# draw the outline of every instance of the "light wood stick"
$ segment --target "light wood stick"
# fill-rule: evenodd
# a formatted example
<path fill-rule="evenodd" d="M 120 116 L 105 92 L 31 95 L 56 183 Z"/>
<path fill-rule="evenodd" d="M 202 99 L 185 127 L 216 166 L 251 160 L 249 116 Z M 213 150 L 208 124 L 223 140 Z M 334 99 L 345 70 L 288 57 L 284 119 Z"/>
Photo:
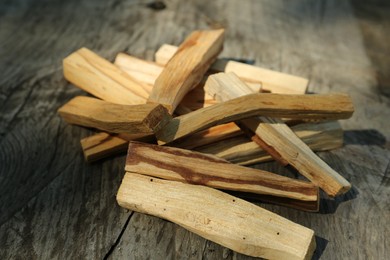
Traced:
<path fill-rule="evenodd" d="M 301 94 L 305 93 L 308 85 L 308 80 L 304 78 L 291 75 L 243 63 L 221 59 L 217 59 L 215 63 L 212 64 L 211 69 L 218 72 L 233 72 L 246 82 L 259 83 L 261 84 L 263 90 L 267 90 L 273 93 L 292 94 Z M 178 47 L 166 44 L 165 44 L 155 53 L 155 58 L 156 62 L 164 66 L 176 52 Z"/>
<path fill-rule="evenodd" d="M 275 150 L 303 175 L 322 189 L 330 196 L 333 197 L 346 192 L 351 188 L 351 184 L 322 160 L 308 147 L 298 138 L 292 138 L 291 131 L 285 124 L 281 125 L 279 120 L 275 120 L 271 118 L 263 118 L 260 120 L 266 124 L 264 124 L 255 119 L 248 119 L 244 120 L 246 126 L 256 133 L 265 142 L 272 145 Z M 288 139 L 281 139 L 282 135 L 291 137 Z M 278 131 L 274 131 L 274 129 L 278 129 Z"/>
<path fill-rule="evenodd" d="M 141 134 L 139 133 L 150 134 L 156 132 L 171 119 L 171 117 L 167 110 L 161 105 L 155 104 L 133 105 L 120 105 L 89 97 L 81 96 L 74 98 L 59 109 L 58 111 L 63 118 L 69 123 L 98 129 L 114 133 L 118 133 Z"/>
<path fill-rule="evenodd" d="M 313 231 L 246 201 L 208 187 L 158 179 L 153 177 L 144 176 L 127 172 L 123 179 L 117 195 L 117 200 L 120 206 L 135 211 L 156 216 L 173 222 L 205 238 L 243 254 L 270 259 L 310 259 L 315 249 L 315 240 Z"/>
<path fill-rule="evenodd" d="M 261 115 L 265 116 L 293 118 L 300 119 L 304 118 L 311 119 L 344 119 L 350 117 L 353 112 L 353 106 L 349 96 L 342 94 L 312 95 L 296 95 L 266 94 L 259 93 L 240 97 L 192 112 L 188 114 L 174 118 L 164 127 L 155 134 L 161 144 L 170 142 L 190 134 L 210 127 L 219 124 L 221 124 Z"/>
<path fill-rule="evenodd" d="M 229 194 L 246 200 L 250 202 L 254 202 L 257 203 L 262 202 L 274 204 L 283 206 L 309 212 L 318 212 L 319 207 L 319 203 L 315 201 L 306 201 L 291 199 L 289 198 L 279 197 L 268 195 L 259 194 L 243 192 L 229 191 L 225 190 L 223 191 Z"/>
<path fill-rule="evenodd" d="M 147 90 L 149 94 L 155 81 L 162 71 L 164 67 L 154 62 L 142 60 L 124 53 L 119 53 L 116 57 L 114 64 L 118 66 L 122 70 L 127 73 L 132 77 L 142 83 L 145 83 L 151 88 Z M 175 113 L 180 115 L 185 114 L 191 112 L 200 108 L 206 107 L 218 103 L 213 98 L 204 91 L 202 82 L 204 83 L 207 79 L 206 75 L 199 84 L 186 95 L 184 97 L 176 109 Z M 260 92 L 261 90 L 261 85 L 257 83 L 246 82 L 251 89 L 253 93 Z"/>
<path fill-rule="evenodd" d="M 217 143 L 217 142 L 241 135 L 244 133 L 240 129 L 235 123 L 231 122 L 226 124 L 218 125 L 196 133 L 189 135 L 179 140 L 181 141 L 170 145 L 186 149 L 193 149 L 197 147 L 201 147 L 206 145 L 213 144 Z"/>
<path fill-rule="evenodd" d="M 222 141 L 199 147 L 195 147 L 195 150 L 203 153 L 212 154 L 236 164 L 247 165 L 269 161 L 273 159 L 273 158 L 254 142 L 245 136 L 241 135 L 233 138 L 225 139 Z M 307 123 L 293 126 L 291 128 L 297 136 L 309 146 L 313 151 L 323 151 L 341 147 L 343 143 L 343 132 L 338 122 L 336 121 L 329 121 L 331 122 Z"/>
<path fill-rule="evenodd" d="M 147 90 L 149 95 L 152 90 L 153 84 L 154 86 L 155 81 L 161 73 L 164 68 L 164 66 L 159 65 L 155 62 L 143 60 L 124 53 L 118 53 L 115 59 L 114 64 L 122 70 L 138 81 L 147 84 L 151 88 Z"/>
<path fill-rule="evenodd" d="M 219 30 L 199 31 L 193 32 L 180 46 L 176 53 L 166 65 L 164 69 L 156 80 L 152 91 L 147 102 L 163 104 L 172 113 L 185 95 L 189 91 L 196 85 L 199 83 L 203 76 L 222 49 L 223 43 L 224 29 Z"/>
<path fill-rule="evenodd" d="M 85 159 L 88 162 L 93 162 L 107 157 L 113 155 L 120 153 L 124 153 L 128 148 L 128 144 L 130 140 L 133 140 L 145 142 L 149 142 L 155 140 L 154 135 L 136 134 L 131 135 L 127 134 L 120 134 L 116 135 L 103 132 L 101 132 L 82 139 L 80 141 Z"/>
<path fill-rule="evenodd" d="M 120 53 L 116 56 L 114 64 L 133 78 L 142 83 L 146 91 L 150 94 L 152 86 L 164 67 L 153 62 L 142 60 L 124 53 Z M 87 161 L 90 162 L 120 153 L 126 152 L 128 141 L 113 135 L 107 138 L 107 133 L 97 133 L 96 136 L 92 136 L 82 139 L 81 142 L 84 155 Z M 202 84 L 192 90 L 185 96 L 174 112 L 180 115 L 189 113 L 200 108 L 209 106 L 218 103 L 204 91 Z M 213 142 L 213 135 L 216 134 L 214 141 L 220 140 L 225 136 L 226 138 L 233 135 L 228 135 L 223 131 L 220 136 L 217 131 L 222 128 L 210 129 L 208 136 L 199 136 L 199 144 L 204 145 L 210 142 Z M 261 84 L 247 82 L 253 91 L 254 92 L 259 92 L 261 88 Z M 129 99 L 129 104 L 133 104 L 134 101 Z M 105 95 L 110 95 L 113 93 L 109 92 Z M 99 139 L 98 143 L 94 142 Z"/>
<path fill-rule="evenodd" d="M 191 135 L 182 139 L 176 146 L 186 149 L 194 149 L 200 152 L 214 155 L 240 165 L 249 165 L 273 160 L 273 158 L 263 150 L 255 143 L 247 138 L 234 123 L 223 124 Z M 292 129 L 296 135 L 300 138 L 314 151 L 322 151 L 329 150 L 341 147 L 343 143 L 343 132 L 338 122 L 334 121 L 328 122 L 306 123 L 293 126 Z M 128 147 L 128 141 L 135 140 L 142 140 L 133 138 L 127 138 L 122 135 L 113 135 L 107 136 L 107 133 L 99 133 L 81 140 L 84 154 L 87 162 L 92 162 L 113 155 L 126 152 Z M 145 142 L 149 142 L 153 140 L 141 139 Z"/>
<path fill-rule="evenodd" d="M 164 67 L 154 62 L 148 61 L 143 60 L 124 53 L 119 53 L 116 57 L 114 63 L 116 65 L 122 70 L 138 81 L 146 84 L 149 86 L 148 93 L 150 93 L 157 77 L 160 75 Z M 195 110 L 212 105 L 218 102 L 205 92 L 203 88 L 205 84 L 200 84 L 188 93 L 184 97 L 176 109 L 174 113 L 181 115 L 186 114 Z M 249 84 L 251 85 L 247 85 L 251 88 L 253 92 L 260 92 L 261 88 L 261 84 L 256 83 Z M 204 83 L 207 78 L 203 78 Z"/>
<path fill-rule="evenodd" d="M 157 51 L 155 54 L 155 62 L 160 65 L 163 66 L 165 66 L 168 62 L 174 55 L 177 52 L 178 48 L 178 47 L 173 45 L 167 44 L 163 44 Z"/>
<path fill-rule="evenodd" d="M 144 103 L 148 96 L 147 87 L 143 84 L 138 82 L 132 78 L 126 73 L 120 70 L 119 68 L 86 48 L 82 48 L 63 59 L 63 65 L 64 75 L 66 79 L 78 87 L 97 97 L 110 102 L 120 104 L 139 104 Z"/>
<path fill-rule="evenodd" d="M 294 133 L 290 128 L 279 119 L 275 119 L 264 117 L 243 120 L 240 122 L 245 128 L 249 128 L 255 134 L 252 139 L 272 156 L 276 160 L 280 162 L 284 165 L 290 164 L 302 174 L 314 183 L 321 187 L 328 195 L 333 196 L 343 193 L 349 190 L 351 186 L 349 182 L 331 168 L 322 160 L 300 139 Z M 251 93 L 250 88 L 233 73 L 219 73 L 210 76 L 205 86 L 206 91 L 215 98 L 220 101 L 224 101 Z"/>
<path fill-rule="evenodd" d="M 134 142 L 130 142 L 128 152 L 125 169 L 127 171 L 161 178 L 171 180 L 188 182 L 188 183 L 204 185 L 216 188 L 230 190 L 270 195 L 289 198 L 306 201 L 318 201 L 318 187 L 310 183 L 289 178 L 261 170 L 235 165 L 217 157 L 179 148 L 161 146 Z"/>

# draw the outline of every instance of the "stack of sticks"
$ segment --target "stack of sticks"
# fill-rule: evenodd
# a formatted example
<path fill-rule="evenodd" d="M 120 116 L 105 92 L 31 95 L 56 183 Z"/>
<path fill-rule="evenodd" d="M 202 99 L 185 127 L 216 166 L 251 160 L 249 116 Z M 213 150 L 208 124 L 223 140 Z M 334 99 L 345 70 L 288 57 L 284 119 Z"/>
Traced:
<path fill-rule="evenodd" d="M 274 259 L 310 259 L 315 248 L 314 232 L 242 199 L 253 196 L 264 201 L 313 212 L 319 210 L 319 188 L 331 197 L 346 193 L 352 185 L 312 152 L 332 149 L 342 146 L 343 131 L 336 120 L 349 118 L 353 112 L 353 104 L 346 94 L 306 95 L 308 80 L 246 64 L 217 58 L 223 47 L 224 29 L 214 30 L 196 31 L 189 35 L 180 46 L 163 45 L 156 54 L 155 62 L 145 61 L 123 53 L 118 54 L 113 64 L 84 47 L 65 58 L 63 63 L 65 79 L 97 98 L 79 96 L 71 100 L 59 109 L 59 113 L 68 123 L 96 129 L 102 131 L 80 141 L 87 162 L 95 161 L 127 150 L 126 173 L 116 197 L 119 205 L 132 210 L 157 216 L 174 222 L 199 235 L 246 255 Z M 293 179 L 269 172 L 244 166 L 273 159 L 284 165 L 291 165 L 309 181 Z"/>

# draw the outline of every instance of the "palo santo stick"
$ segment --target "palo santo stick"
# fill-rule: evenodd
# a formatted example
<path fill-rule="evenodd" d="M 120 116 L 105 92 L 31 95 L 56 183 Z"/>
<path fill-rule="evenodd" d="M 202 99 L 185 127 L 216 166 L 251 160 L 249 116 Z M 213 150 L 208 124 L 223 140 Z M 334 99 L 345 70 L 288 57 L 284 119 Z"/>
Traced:
<path fill-rule="evenodd" d="M 269 153 L 272 157 L 283 165 L 290 164 L 302 174 L 314 183 L 321 187 L 328 195 L 333 196 L 346 192 L 351 186 L 344 178 L 332 169 L 313 152 L 302 140 L 298 138 L 290 128 L 279 119 L 262 117 L 243 120 L 239 123 L 245 128 L 249 128 L 254 133 L 252 140 Z M 207 92 L 218 100 L 224 101 L 251 93 L 251 90 L 233 73 L 219 73 L 210 76 L 205 86 Z"/>
<path fill-rule="evenodd" d="M 153 177 L 144 176 L 127 172 L 123 179 L 117 195 L 118 204 L 124 208 L 159 217 L 173 222 L 205 238 L 243 254 L 270 259 L 310 259 L 315 249 L 315 240 L 313 231 L 246 201 L 208 187 L 158 179 Z"/>
<path fill-rule="evenodd" d="M 155 54 L 155 62 L 160 65 L 163 66 L 165 66 L 168 62 L 174 55 L 177 52 L 178 48 L 178 47 L 173 45 L 167 44 L 163 44 L 157 51 Z"/>
<path fill-rule="evenodd" d="M 282 117 L 300 119 L 342 119 L 349 118 L 353 112 L 353 105 L 348 95 L 340 94 L 314 95 L 290 95 L 257 93 L 236 98 L 231 100 L 198 110 L 182 116 L 177 117 L 172 120 L 156 134 L 157 139 L 162 143 L 168 143 L 190 134 L 210 127 L 219 124 L 226 123 L 260 115 L 274 117 Z"/>
<path fill-rule="evenodd" d="M 143 83 L 135 81 L 136 77 L 129 76 L 117 67 L 86 48 L 82 48 L 64 59 L 64 74 L 66 79 L 89 93 L 107 101 L 118 104 L 134 105 L 137 104 L 144 104 L 152 88 Z M 95 161 L 108 156 L 127 150 L 128 141 L 123 139 L 118 136 L 110 135 L 106 133 L 98 133 L 94 135 L 83 139 L 82 138 L 81 143 L 85 159 L 89 162 Z M 146 67 L 145 62 L 141 60 L 133 60 L 125 59 L 128 61 L 127 65 L 136 63 L 138 61 L 137 65 L 141 64 Z M 156 73 L 156 64 L 153 71 L 149 68 L 152 64 L 148 66 L 149 71 Z M 119 57 L 118 62 L 122 60 Z M 144 77 L 142 81 L 146 81 Z"/>
<path fill-rule="evenodd" d="M 233 123 L 223 124 L 194 134 L 184 138 L 177 144 L 178 147 L 188 149 L 194 149 L 200 152 L 214 155 L 240 165 L 247 165 L 269 161 L 274 159 L 257 145 L 257 144 L 245 137 L 237 126 Z M 337 121 L 329 121 L 331 122 L 306 123 L 293 126 L 292 129 L 296 135 L 300 138 L 314 151 L 322 151 L 329 150 L 341 147 L 343 143 L 343 131 Z M 84 154 L 87 162 L 95 161 L 113 155 L 126 152 L 128 147 L 128 141 L 135 140 L 147 142 L 152 140 L 137 139 L 127 138 L 122 135 L 109 135 L 106 133 L 99 133 L 81 140 Z"/>
<path fill-rule="evenodd" d="M 93 162 L 107 157 L 113 155 L 127 151 L 129 141 L 134 140 L 144 142 L 148 142 L 154 140 L 154 136 L 141 134 L 132 134 L 134 135 L 122 134 L 117 135 L 101 132 L 82 139 L 80 141 L 85 159 L 88 162 Z"/>
<path fill-rule="evenodd" d="M 86 162 L 91 162 L 99 160 L 107 157 L 114 154 L 120 153 L 125 150 L 126 150 L 129 142 L 125 140 L 114 135 L 103 132 L 84 138 L 80 140 Z"/>
<path fill-rule="evenodd" d="M 298 138 L 295 138 L 290 134 L 291 130 L 284 124 L 280 124 L 280 120 L 275 120 L 271 118 L 262 118 L 262 124 L 256 119 L 247 119 L 242 121 L 249 129 L 257 134 L 262 140 L 268 144 L 272 144 L 273 148 L 295 168 L 303 175 L 326 192 L 329 196 L 333 197 L 346 192 L 351 188 L 351 184 L 322 160 L 308 147 Z M 284 136 L 290 136 L 290 139 L 281 139 L 282 134 Z M 279 131 L 274 131 L 275 128 Z"/>
<path fill-rule="evenodd" d="M 215 60 L 217 56 L 222 50 L 224 34 L 224 29 L 219 30 L 199 31 L 193 32 L 180 46 L 176 53 L 166 65 L 164 69 L 156 80 L 152 91 L 148 99 L 148 102 L 153 103 L 160 103 L 167 107 L 170 113 L 172 113 L 185 95 L 196 85 L 198 84 L 209 67 Z"/>
<path fill-rule="evenodd" d="M 139 133 L 150 134 L 158 130 L 169 121 L 171 117 L 166 109 L 161 105 L 155 104 L 133 105 L 120 105 L 111 103 L 97 99 L 83 96 L 79 96 L 74 98 L 59 109 L 58 111 L 63 118 L 69 123 L 89 127 L 96 128 L 105 131 L 116 133 L 141 134 Z"/>
<path fill-rule="evenodd" d="M 106 133 L 98 133 L 94 135 L 83 139 L 81 141 L 83 152 L 87 162 L 95 161 L 106 157 L 125 152 L 127 148 L 128 141 L 113 135 L 108 137 Z M 149 94 L 156 79 L 162 71 L 163 67 L 153 62 L 143 60 L 120 52 L 116 57 L 114 64 L 122 70 L 141 83 L 146 83 L 142 86 L 149 86 L 149 88 L 144 88 Z M 185 96 L 174 112 L 180 115 L 189 113 L 200 108 L 209 106 L 218 103 L 204 91 L 202 84 L 192 90 Z M 234 136 L 226 133 L 226 129 L 225 127 L 219 135 L 218 131 L 222 128 L 210 129 L 205 137 L 200 135 L 199 136 L 198 144 L 203 145 L 215 141 Z M 259 92 L 261 88 L 261 84 L 247 82 L 253 91 L 254 92 Z M 126 100 L 132 105 L 133 100 Z M 111 95 L 109 91 L 106 95 Z M 215 134 L 215 138 L 212 136 Z M 189 142 L 192 142 L 190 138 Z"/>
<path fill-rule="evenodd" d="M 213 156 L 178 148 L 133 142 L 130 141 L 126 163 L 125 170 L 145 175 L 171 180 L 187 182 L 193 184 L 199 184 L 221 189 L 238 191 L 270 195 L 306 201 L 318 201 L 318 187 L 310 183 L 289 178 L 261 170 L 231 164 L 224 160 Z"/>
<path fill-rule="evenodd" d="M 319 208 L 319 203 L 315 201 L 306 201 L 290 199 L 291 198 L 278 197 L 269 195 L 265 195 L 250 193 L 230 191 L 224 191 L 229 194 L 246 200 L 252 202 L 263 202 L 270 203 L 283 206 L 300 210 L 310 212 L 318 212 Z"/>
<path fill-rule="evenodd" d="M 147 91 L 150 93 L 155 81 L 162 71 L 164 67 L 156 63 L 149 61 L 142 60 L 124 53 L 119 53 L 116 57 L 114 64 L 118 66 L 122 70 L 127 73 L 132 77 L 142 83 L 146 83 L 151 89 Z M 218 103 L 204 91 L 203 86 L 204 84 L 201 83 L 188 93 L 187 93 L 178 106 L 175 111 L 175 113 L 180 115 L 188 113 L 203 107 L 206 107 Z M 261 90 L 261 85 L 258 83 L 254 83 L 246 82 L 251 89 L 253 93 L 260 92 Z M 208 79 L 205 76 L 202 81 L 204 82 Z"/>
<path fill-rule="evenodd" d="M 219 125 L 210 128 L 193 134 L 183 138 L 174 146 L 186 149 L 192 149 L 210 144 L 213 144 L 219 141 L 225 140 L 229 138 L 237 136 L 242 135 L 242 131 L 240 129 L 236 124 L 231 122 L 231 123 Z"/>
<path fill-rule="evenodd" d="M 75 85 L 97 97 L 110 102 L 120 104 L 140 104 L 144 103 L 148 96 L 147 87 L 143 84 L 136 81 L 127 74 L 111 63 L 85 48 L 81 48 L 64 59 L 63 64 L 64 75 L 66 79 Z"/>
<path fill-rule="evenodd" d="M 215 143 L 195 148 L 195 150 L 203 153 L 212 154 L 236 164 L 243 165 L 247 165 L 269 161 L 273 159 L 273 158 L 254 142 L 249 140 L 246 136 L 238 136 L 237 137 L 226 139 L 220 142 Z M 309 146 L 309 148 L 315 151 L 323 151 L 341 147 L 343 143 L 343 132 L 338 122 L 336 121 L 328 121 L 330 122 L 310 123 L 296 125 L 291 128 L 297 136 Z"/>
<path fill-rule="evenodd" d="M 155 81 L 161 73 L 164 67 L 153 62 L 140 59 L 129 55 L 124 53 L 118 53 L 115 59 L 114 64 L 122 70 L 138 81 L 146 84 L 151 86 L 149 91 L 148 89 L 148 95 L 152 90 L 152 86 L 154 85 Z"/>
<path fill-rule="evenodd" d="M 308 80 L 304 78 L 266 69 L 260 67 L 238 62 L 221 59 L 217 59 L 215 63 L 213 63 L 210 69 L 219 72 L 233 72 L 239 76 L 244 82 L 260 83 L 263 90 L 267 90 L 273 93 L 290 94 L 301 94 L 305 93 L 308 85 Z M 165 65 L 176 52 L 179 47 L 165 44 L 155 53 L 155 59 L 158 64 Z"/>
<path fill-rule="evenodd" d="M 146 83 L 150 86 L 150 93 L 157 77 L 162 73 L 163 67 L 156 63 L 139 59 L 123 53 L 119 53 L 116 57 L 114 64 L 121 68 L 125 72 L 134 78 L 141 82 Z M 203 90 L 203 84 L 199 84 L 187 94 L 176 108 L 175 113 L 180 115 L 188 113 L 203 107 L 209 106 L 217 102 Z M 259 92 L 259 86 L 255 87 L 257 86 L 252 85 L 252 87 Z"/>

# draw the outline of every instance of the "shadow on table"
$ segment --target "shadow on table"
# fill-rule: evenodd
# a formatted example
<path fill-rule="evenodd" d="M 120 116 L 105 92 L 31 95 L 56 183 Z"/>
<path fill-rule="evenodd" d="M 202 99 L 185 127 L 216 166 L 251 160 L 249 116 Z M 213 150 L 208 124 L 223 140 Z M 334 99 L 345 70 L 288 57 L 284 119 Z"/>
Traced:
<path fill-rule="evenodd" d="M 324 251 L 329 241 L 328 240 L 323 238 L 316 235 L 315 237 L 316 243 L 316 248 L 314 253 L 312 257 L 312 260 L 316 260 L 320 259 L 320 258 Z"/>
<path fill-rule="evenodd" d="M 386 143 L 386 137 L 376 129 L 369 129 L 365 130 L 348 130 L 344 132 L 344 144 L 347 145 L 373 145 L 384 146 Z"/>
<path fill-rule="evenodd" d="M 318 213 L 323 214 L 331 214 L 335 213 L 339 205 L 347 201 L 355 199 L 358 195 L 359 193 L 357 189 L 353 186 L 352 187 L 346 194 L 340 195 L 335 198 L 329 198 L 324 192 L 321 196 L 320 203 L 320 208 Z"/>

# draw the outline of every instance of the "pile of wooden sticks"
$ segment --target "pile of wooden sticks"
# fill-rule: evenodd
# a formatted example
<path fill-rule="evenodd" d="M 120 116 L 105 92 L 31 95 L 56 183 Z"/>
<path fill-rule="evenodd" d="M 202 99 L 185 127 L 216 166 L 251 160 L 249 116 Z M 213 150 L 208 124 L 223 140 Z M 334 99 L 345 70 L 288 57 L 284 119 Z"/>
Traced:
<path fill-rule="evenodd" d="M 217 58 L 223 47 L 224 34 L 222 30 L 195 31 L 178 47 L 164 44 L 156 54 L 156 62 L 145 61 L 122 53 L 118 54 L 113 64 L 84 47 L 64 59 L 64 76 L 70 82 L 96 97 L 75 97 L 59 109 L 59 114 L 69 123 L 103 131 L 80 141 L 87 161 L 93 161 L 128 150 L 125 168 L 126 173 L 117 196 L 118 204 L 129 209 L 161 217 L 176 223 L 206 238 L 244 254 L 265 258 L 306 259 L 311 257 L 315 248 L 314 232 L 246 201 L 240 198 L 255 194 L 261 200 L 309 211 L 319 211 L 319 188 L 331 197 L 345 193 L 352 186 L 341 175 L 333 170 L 313 152 L 336 148 L 342 145 L 342 129 L 336 120 L 349 118 L 353 112 L 353 104 L 346 94 L 305 95 L 308 80 L 246 64 Z M 304 181 L 285 177 L 277 174 L 243 166 L 273 159 L 284 165 L 290 165 L 310 181 Z"/>

